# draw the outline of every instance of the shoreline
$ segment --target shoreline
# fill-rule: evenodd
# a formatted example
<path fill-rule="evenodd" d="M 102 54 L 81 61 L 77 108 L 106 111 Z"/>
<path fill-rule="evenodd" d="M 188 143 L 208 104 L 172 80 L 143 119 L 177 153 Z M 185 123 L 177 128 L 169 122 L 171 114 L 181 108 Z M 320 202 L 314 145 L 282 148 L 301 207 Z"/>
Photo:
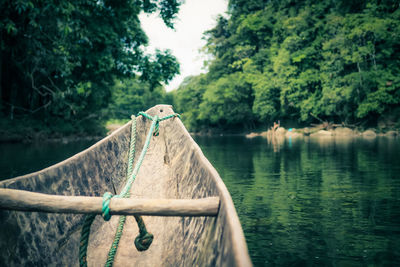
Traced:
<path fill-rule="evenodd" d="M 36 130 L 30 127 L 19 129 L 0 129 L 0 143 L 24 143 L 28 144 L 42 142 L 55 143 L 57 142 L 66 143 L 82 141 L 98 141 L 104 138 L 109 135 L 116 130 L 123 126 L 126 123 L 112 123 L 104 125 L 104 130 L 100 134 L 98 133 L 91 134 L 82 132 L 78 133 L 68 133 L 66 134 L 61 131 L 45 129 L 47 130 Z"/>
<path fill-rule="evenodd" d="M 66 144 L 68 143 L 82 141 L 98 141 L 105 137 L 106 136 L 89 136 L 71 135 L 59 137 L 59 135 L 51 136 L 46 135 L 34 136 L 35 137 L 29 136 L 14 135 L 10 136 L 0 136 L 0 144 L 14 143 L 31 144 L 42 142 L 49 143 L 58 143 L 58 142 Z"/>
<path fill-rule="evenodd" d="M 236 133 L 224 132 L 214 133 L 210 131 L 206 133 L 204 132 L 189 132 L 193 136 L 245 136 L 246 138 L 265 137 L 263 138 L 280 137 L 294 138 L 301 137 L 355 137 L 374 138 L 379 136 L 394 137 L 400 137 L 400 129 L 381 131 L 375 128 L 365 129 L 367 130 L 353 129 L 346 127 L 338 127 L 327 129 L 321 125 L 320 126 L 297 128 L 291 128 L 287 129 L 283 127 L 279 127 L 274 130 L 272 128 L 266 131 L 256 132 L 248 132 Z M 100 140 L 111 134 L 113 132 L 123 126 L 125 124 L 113 123 L 105 126 L 107 132 L 103 135 L 94 135 L 70 134 L 64 135 L 58 132 L 48 133 L 41 131 L 36 132 L 30 131 L 28 132 L 0 131 L 0 143 L 21 143 L 54 142 L 71 143 L 69 142 Z"/>
<path fill-rule="evenodd" d="M 400 132 L 398 129 L 394 130 L 389 130 L 385 132 L 381 131 L 377 131 L 377 129 L 373 128 L 367 129 L 365 130 L 353 129 L 346 127 L 339 127 L 328 129 L 322 127 L 318 127 L 293 128 L 286 129 L 283 127 L 279 127 L 275 129 L 270 129 L 266 131 L 260 132 L 253 132 L 246 134 L 246 138 L 252 138 L 260 136 L 265 138 L 278 137 L 296 138 L 299 137 L 354 137 L 375 138 L 379 136 L 392 137 L 396 137 L 400 136 Z"/>

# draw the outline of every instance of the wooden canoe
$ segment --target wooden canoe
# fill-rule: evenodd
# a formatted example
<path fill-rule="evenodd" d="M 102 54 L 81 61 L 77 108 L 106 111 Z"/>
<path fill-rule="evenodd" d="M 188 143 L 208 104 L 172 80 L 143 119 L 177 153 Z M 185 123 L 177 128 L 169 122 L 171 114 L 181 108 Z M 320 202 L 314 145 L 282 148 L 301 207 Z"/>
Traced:
<path fill-rule="evenodd" d="M 175 217 L 157 216 L 143 216 L 147 228 L 154 236 L 154 240 L 148 251 L 138 252 L 133 244 L 139 228 L 132 216 L 128 216 L 113 266 L 252 266 L 240 223 L 229 192 L 217 172 L 203 154 L 178 118 L 174 118 L 160 122 L 160 135 L 152 137 L 149 149 L 131 190 L 131 198 L 172 199 L 194 199 L 210 197 L 219 197 L 220 203 L 217 216 L 179 216 Z M 18 189 L 47 194 L 70 196 L 102 196 L 105 191 L 119 192 L 124 185 L 126 174 L 130 139 L 131 123 L 128 123 L 115 132 L 84 151 L 62 162 L 40 171 L 0 182 L 0 188 Z M 57 214 L 53 213 L 0 210 L 0 266 L 75 266 L 79 264 L 78 256 L 80 232 L 84 216 L 80 214 Z M 119 216 L 114 216 L 106 223 L 101 216 L 97 216 L 91 230 L 87 257 L 89 266 L 103 266 L 113 240 Z M 136 162 L 151 122 L 143 117 L 137 117 Z M 146 111 L 149 115 L 163 117 L 174 113 L 170 105 L 158 105 Z"/>

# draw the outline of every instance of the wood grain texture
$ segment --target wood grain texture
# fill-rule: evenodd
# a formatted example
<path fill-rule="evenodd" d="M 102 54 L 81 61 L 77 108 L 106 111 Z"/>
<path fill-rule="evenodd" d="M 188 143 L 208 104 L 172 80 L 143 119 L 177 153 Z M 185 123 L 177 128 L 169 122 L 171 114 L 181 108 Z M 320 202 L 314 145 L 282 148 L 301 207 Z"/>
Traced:
<path fill-rule="evenodd" d="M 219 175 L 200 150 L 178 118 L 160 122 L 160 135 L 152 138 L 149 149 L 130 192 L 132 198 L 163 199 L 193 199 L 217 197 L 221 200 L 217 217 L 173 217 L 143 216 L 147 229 L 154 234 L 154 240 L 150 248 L 144 252 L 138 252 L 131 243 L 139 231 L 133 217 L 128 216 L 115 260 L 114 266 L 251 266 L 244 235 L 230 195 Z M 101 196 L 105 191 L 118 192 L 124 187 L 129 144 L 130 122 L 116 132 L 88 149 L 65 161 L 36 173 L 0 182 L 0 188 L 11 188 L 51 194 L 71 196 Z M 36 212 L 32 213 L 0 210 L 0 227 L 10 229 L 6 232 L 0 232 L 0 266 L 77 266 L 80 231 L 83 215 L 47 214 Z M 114 236 L 119 217 L 114 215 L 108 223 L 97 215 L 92 227 L 88 252 L 89 266 L 103 266 Z M 140 117 L 136 119 L 138 131 L 136 149 L 137 156 L 141 151 L 150 122 Z M 174 113 L 169 105 L 159 105 L 147 110 L 148 115 L 163 117 Z"/>
<path fill-rule="evenodd" d="M 0 189 L 0 209 L 27 211 L 58 213 L 87 214 L 102 214 L 102 207 L 103 197 L 66 196 L 52 195 L 31 192 L 22 190 L 8 189 Z M 209 197 L 200 199 L 144 199 L 122 198 L 112 198 L 109 205 L 111 215 L 140 215 L 163 216 L 217 216 L 219 205 L 219 197 Z"/>

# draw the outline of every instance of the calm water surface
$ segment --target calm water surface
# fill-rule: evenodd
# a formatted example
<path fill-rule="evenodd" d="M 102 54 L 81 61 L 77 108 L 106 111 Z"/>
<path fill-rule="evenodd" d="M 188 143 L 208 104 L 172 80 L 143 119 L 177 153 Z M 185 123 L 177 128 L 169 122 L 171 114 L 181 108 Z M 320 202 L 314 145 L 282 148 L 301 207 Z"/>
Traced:
<path fill-rule="evenodd" d="M 59 142 L 43 142 L 30 144 L 14 143 L 0 143 L 0 180 L 2 180 L 30 173 L 39 170 L 57 163 L 78 153 L 95 143 L 95 139 L 91 141 Z"/>
<path fill-rule="evenodd" d="M 272 142 L 262 138 L 247 139 L 243 137 L 195 137 L 205 154 L 219 172 L 231 194 L 240 218 L 245 234 L 252 260 L 255 266 L 400 266 L 400 139 L 379 138 L 370 140 L 356 139 L 343 140 L 325 139 L 302 139 L 284 140 L 280 143 Z M 31 172 L 58 162 L 90 146 L 94 142 L 76 142 L 67 144 L 45 143 L 33 145 L 9 144 L 0 144 L 0 178 L 6 178 Z"/>
<path fill-rule="evenodd" d="M 216 138 L 196 137 L 203 151 L 219 172 L 231 194 L 241 221 L 254 266 L 400 266 L 400 141 L 396 139 L 379 138 L 370 140 L 358 139 L 337 140 L 331 139 L 311 139 L 284 140 L 279 144 L 262 138 L 248 139 L 241 137 L 222 137 Z"/>

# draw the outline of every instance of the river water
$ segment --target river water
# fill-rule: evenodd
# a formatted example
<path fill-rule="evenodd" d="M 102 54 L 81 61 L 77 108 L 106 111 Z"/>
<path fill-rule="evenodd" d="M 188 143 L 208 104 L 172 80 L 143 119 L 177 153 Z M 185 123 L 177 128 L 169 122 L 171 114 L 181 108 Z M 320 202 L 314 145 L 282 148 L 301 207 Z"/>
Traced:
<path fill-rule="evenodd" d="M 317 139 L 287 139 L 280 142 L 271 142 L 263 138 L 248 139 L 241 137 L 226 137 L 212 138 L 200 137 L 196 139 L 203 151 L 219 172 L 231 194 L 238 212 L 244 231 L 251 257 L 255 266 L 400 266 L 400 140 L 383 138 L 369 139 L 336 139 L 331 138 Z"/>
<path fill-rule="evenodd" d="M 275 142 L 260 137 L 249 139 L 238 136 L 228 137 L 194 137 L 206 156 L 216 168 L 230 191 L 241 221 L 254 266 L 399 266 L 400 262 L 400 139 L 380 137 L 368 140 L 360 138 L 348 139 L 288 139 Z M 31 145 L 13 144 L 0 144 L 0 178 L 6 178 L 31 172 L 53 164 L 90 146 L 94 141 L 67 143 L 44 143 Z"/>

